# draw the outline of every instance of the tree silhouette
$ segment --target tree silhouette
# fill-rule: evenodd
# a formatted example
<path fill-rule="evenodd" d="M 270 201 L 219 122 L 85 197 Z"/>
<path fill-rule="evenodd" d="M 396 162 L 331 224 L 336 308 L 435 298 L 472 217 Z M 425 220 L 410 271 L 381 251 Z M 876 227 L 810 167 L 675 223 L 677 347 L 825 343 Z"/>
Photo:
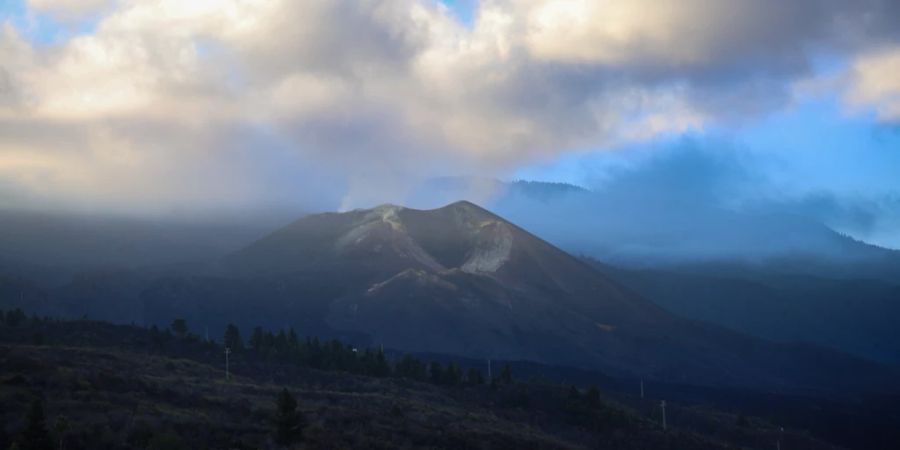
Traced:
<path fill-rule="evenodd" d="M 288 344 L 289 348 L 295 349 L 299 347 L 299 339 L 296 333 L 292 327 L 289 329 L 288 336 Z"/>
<path fill-rule="evenodd" d="M 431 382 L 437 384 L 441 384 L 444 379 L 444 371 L 442 366 L 439 362 L 433 361 L 430 365 L 430 370 L 429 368 Z"/>
<path fill-rule="evenodd" d="M 484 379 L 482 373 L 479 369 L 475 368 L 469 368 L 466 379 L 467 383 L 471 385 L 480 385 L 484 384 Z"/>
<path fill-rule="evenodd" d="M 416 358 L 406 353 L 396 365 L 395 370 L 395 374 L 400 377 L 418 380 L 425 380 L 427 376 L 425 366 Z"/>
<path fill-rule="evenodd" d="M 576 401 L 580 399 L 581 398 L 581 394 L 580 392 L 575 385 L 571 385 L 568 392 L 568 400 L 572 401 Z"/>
<path fill-rule="evenodd" d="M 513 381 L 511 370 L 511 367 L 507 363 L 503 368 L 501 372 L 500 379 L 501 382 L 505 384 L 511 384 Z"/>
<path fill-rule="evenodd" d="M 304 424 L 304 418 L 297 410 L 297 402 L 287 389 L 285 387 L 279 394 L 276 401 L 276 413 L 275 417 L 276 433 L 275 439 L 277 444 L 284 446 L 297 442 L 302 439 L 302 431 Z"/>
<path fill-rule="evenodd" d="M 187 323 L 186 323 L 185 319 L 175 319 L 170 326 L 171 331 L 179 337 L 185 337 L 188 331 Z"/>
<path fill-rule="evenodd" d="M 233 324 L 229 323 L 226 328 L 224 336 L 224 345 L 232 350 L 237 352 L 242 351 L 244 347 L 243 342 L 240 335 L 239 329 Z"/>
<path fill-rule="evenodd" d="M 52 450 L 53 446 L 48 433 L 44 411 L 43 402 L 41 399 L 35 399 L 32 403 L 26 419 L 26 427 L 21 437 L 20 446 L 21 450 Z"/>
<path fill-rule="evenodd" d="M 59 450 L 63 450 L 65 441 L 66 434 L 68 431 L 70 425 L 68 419 L 64 416 L 58 416 L 54 428 L 55 434 L 57 438 L 58 442 L 58 446 Z"/>
<path fill-rule="evenodd" d="M 263 349 L 264 345 L 264 331 L 260 326 L 256 326 L 250 339 L 250 346 L 254 351 L 259 352 Z"/>
<path fill-rule="evenodd" d="M 11 327 L 17 327 L 24 324 L 27 320 L 27 317 L 21 309 L 17 308 L 7 313 L 5 319 L 7 325 Z"/>
<path fill-rule="evenodd" d="M 601 402 L 600 396 L 600 392 L 596 386 L 591 386 L 588 390 L 586 394 L 586 398 L 589 406 L 593 408 L 600 406 Z"/>
<path fill-rule="evenodd" d="M 462 380 L 462 373 L 460 368 L 455 362 L 451 362 L 448 366 L 444 374 L 444 382 L 447 384 L 452 386 L 460 384 Z"/>

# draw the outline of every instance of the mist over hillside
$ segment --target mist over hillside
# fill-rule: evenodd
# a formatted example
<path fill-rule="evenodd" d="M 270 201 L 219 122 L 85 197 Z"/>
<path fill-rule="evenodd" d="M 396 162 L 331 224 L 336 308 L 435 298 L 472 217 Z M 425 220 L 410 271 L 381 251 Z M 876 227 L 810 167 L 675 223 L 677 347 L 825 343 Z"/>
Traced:
<path fill-rule="evenodd" d="M 205 212 L 116 215 L 101 210 L 90 212 L 60 209 L 1 209 L 0 214 L 0 263 L 60 266 L 127 267 L 206 261 L 220 257 L 305 214 L 352 209 L 352 205 L 372 207 L 385 202 L 430 210 L 464 199 L 480 204 L 573 254 L 593 257 L 608 263 L 633 267 L 687 268 L 693 266 L 744 267 L 740 270 L 757 270 L 851 278 L 900 279 L 900 253 L 861 241 L 885 225 L 893 203 L 878 204 L 822 191 L 799 193 L 784 189 L 765 175 L 759 156 L 749 156 L 725 145 L 702 144 L 688 140 L 658 149 L 625 151 L 602 158 L 595 166 L 584 166 L 584 185 L 529 180 L 507 181 L 491 177 L 433 177 L 405 189 L 380 193 L 374 179 L 366 201 L 328 189 L 322 192 L 314 207 L 304 210 L 295 202 L 244 208 L 220 213 Z"/>
<path fill-rule="evenodd" d="M 680 267 L 739 264 L 751 269 L 895 280 L 900 272 L 900 252 L 871 245 L 830 228 L 815 217 L 759 207 L 749 211 L 730 209 L 707 202 L 634 194 L 625 185 L 592 190 L 568 184 L 525 181 L 506 182 L 485 178 L 458 177 L 429 180 L 403 204 L 413 207 L 435 208 L 463 199 L 477 201 L 524 228 L 574 254 L 590 256 L 612 264 L 636 267 Z M 222 216 L 189 221 L 172 218 L 148 218 L 2 210 L 0 242 L 0 263 L 12 269 L 16 266 L 91 268 L 155 266 L 209 261 L 234 250 L 305 213 L 286 209 L 277 213 Z"/>
<path fill-rule="evenodd" d="M 677 186 L 650 189 L 636 189 L 640 184 L 625 177 L 592 190 L 568 184 L 525 181 L 503 182 L 496 180 L 464 177 L 439 179 L 426 182 L 412 200 L 413 205 L 439 204 L 449 198 L 480 198 L 485 205 L 503 216 L 574 254 L 590 256 L 608 263 L 634 267 L 662 267 L 683 270 L 706 266 L 738 269 L 814 274 L 847 278 L 878 278 L 890 281 L 900 279 L 900 252 L 865 243 L 830 227 L 814 214 L 805 214 L 802 208 L 787 213 L 783 204 L 757 204 L 743 208 L 729 207 L 712 200 L 706 191 L 688 192 Z"/>
<path fill-rule="evenodd" d="M 295 216 L 291 213 L 274 214 L 228 215 L 198 218 L 169 217 L 153 218 L 95 213 L 91 214 L 55 211 L 32 211 L 20 210 L 0 210 L 0 266 L 4 273 L 38 279 L 52 284 L 65 282 L 73 275 L 83 271 L 174 266 L 206 262 L 224 255 L 261 236 Z"/>

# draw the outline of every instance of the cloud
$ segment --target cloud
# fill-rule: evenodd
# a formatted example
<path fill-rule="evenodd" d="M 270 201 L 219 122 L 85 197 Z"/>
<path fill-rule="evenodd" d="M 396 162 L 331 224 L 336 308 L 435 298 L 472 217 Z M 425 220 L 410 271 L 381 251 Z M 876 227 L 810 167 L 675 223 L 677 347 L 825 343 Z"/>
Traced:
<path fill-rule="evenodd" d="M 900 45 L 891 47 L 883 48 L 860 55 L 853 63 L 848 82 L 846 97 L 847 102 L 854 108 L 873 108 L 881 120 L 888 122 L 900 122 L 900 65 Z"/>
<path fill-rule="evenodd" d="M 553 63 L 607 71 L 647 85 L 678 85 L 693 108 L 709 116 L 740 118 L 760 114 L 778 107 L 789 100 L 790 81 L 811 73 L 814 59 L 820 55 L 853 51 L 896 33 L 898 27 L 891 22 L 892 13 L 900 11 L 890 2 L 875 0 L 852 1 L 838 0 L 749 1 L 741 0 L 643 0 L 598 2 L 587 0 L 520 0 L 505 3 L 518 13 L 526 47 L 536 59 Z"/>
<path fill-rule="evenodd" d="M 94 31 L 51 46 L 33 46 L 7 23 L 0 35 L 0 128 L 11 131 L 0 135 L 0 185 L 17 196 L 5 196 L 7 203 L 87 205 L 133 211 L 187 210 L 198 204 L 240 209 L 263 201 L 321 205 L 323 179 L 335 190 L 338 204 L 351 208 L 403 196 L 422 179 L 451 173 L 503 174 L 526 162 L 584 148 L 600 148 L 752 117 L 778 107 L 789 99 L 791 82 L 810 75 L 810 61 L 819 49 L 854 52 L 872 40 L 892 40 L 895 25 L 882 18 L 892 2 L 703 0 L 594 2 L 571 0 L 484 0 L 476 7 L 472 24 L 463 24 L 443 5 L 431 0 L 200 0 L 28 1 L 31 11 L 73 15 L 101 13 Z"/>
<path fill-rule="evenodd" d="M 897 248 L 898 200 L 896 196 L 875 194 L 859 195 L 821 191 L 802 193 L 784 191 L 768 174 L 771 161 L 753 150 L 723 141 L 683 139 L 674 142 L 624 153 L 609 153 L 599 156 L 585 169 L 596 177 L 585 181 L 590 190 L 564 189 L 552 185 L 497 187 L 482 201 L 500 215 L 575 254 L 589 254 L 609 262 L 644 264 L 655 262 L 698 261 L 736 258 L 754 260 L 802 253 L 838 259 L 863 257 L 866 253 L 847 247 L 822 225 L 874 244 Z M 471 186 L 456 186 L 457 190 L 478 188 L 479 179 Z"/>
<path fill-rule="evenodd" d="M 681 71 L 707 70 L 728 66 L 749 66 L 747 58 L 764 59 L 793 66 L 790 60 L 804 60 L 803 43 L 821 33 L 827 24 L 819 16 L 830 11 L 805 1 L 777 2 L 750 2 L 737 0 L 644 0 L 599 2 L 584 0 L 539 0 L 517 2 L 521 7 L 526 30 L 525 38 L 529 48 L 538 58 L 560 62 L 595 64 L 624 67 L 639 71 L 655 72 L 667 78 L 672 68 Z"/>
<path fill-rule="evenodd" d="M 26 4 L 29 9 L 37 12 L 50 14 L 59 19 L 66 20 L 71 20 L 98 13 L 112 6 L 115 0 L 26 0 Z"/>

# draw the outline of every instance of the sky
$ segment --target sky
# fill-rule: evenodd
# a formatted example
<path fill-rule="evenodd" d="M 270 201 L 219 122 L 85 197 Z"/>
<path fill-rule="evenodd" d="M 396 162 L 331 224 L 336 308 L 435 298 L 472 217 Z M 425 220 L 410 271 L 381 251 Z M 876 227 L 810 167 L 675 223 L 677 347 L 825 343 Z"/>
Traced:
<path fill-rule="evenodd" d="M 843 232 L 880 245 L 900 248 L 900 25 L 900 2 L 885 0 L 337 0 L 0 0 L 0 208 L 60 209 L 103 213 L 172 216 L 280 208 L 319 210 L 370 206 L 387 201 L 400 202 L 428 178 L 457 175 L 567 182 L 599 190 L 622 174 L 644 170 L 668 181 L 662 188 L 715 190 L 715 201 L 732 208 L 775 208 L 810 215 Z"/>

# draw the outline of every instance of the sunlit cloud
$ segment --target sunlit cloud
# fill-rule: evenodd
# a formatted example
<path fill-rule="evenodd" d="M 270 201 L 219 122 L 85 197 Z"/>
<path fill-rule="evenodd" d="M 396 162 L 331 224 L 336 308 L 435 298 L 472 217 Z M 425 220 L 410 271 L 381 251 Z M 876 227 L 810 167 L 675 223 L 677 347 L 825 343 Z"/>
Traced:
<path fill-rule="evenodd" d="M 847 95 L 847 100 L 854 108 L 873 108 L 881 120 L 892 122 L 900 122 L 900 75 L 900 45 L 865 53 L 855 60 L 849 78 L 849 87 Z"/>
<path fill-rule="evenodd" d="M 315 204 L 321 176 L 339 188 L 342 207 L 352 207 L 403 196 L 424 178 L 455 173 L 502 175 L 530 162 L 588 148 L 604 148 L 749 120 L 782 107 L 792 99 L 795 81 L 814 77 L 811 61 L 819 50 L 838 52 L 853 61 L 847 97 L 856 106 L 875 109 L 884 121 L 898 118 L 891 52 L 874 50 L 896 38 L 888 3 L 875 1 L 779 2 L 689 0 L 675 1 L 484 0 L 471 8 L 472 23 L 464 23 L 444 4 L 433 0 L 296 1 L 280 0 L 105 0 L 60 1 L 28 0 L 28 12 L 65 17 L 100 15 L 93 30 L 48 46 L 35 45 L 10 20 L 3 23 L 0 46 L 0 187 L 16 194 L 2 197 L 4 206 L 53 204 L 140 211 L 185 210 L 201 202 L 205 207 L 243 208 L 258 202 L 286 201 L 294 205 Z"/>
<path fill-rule="evenodd" d="M 75 19 L 87 15 L 99 13 L 111 7 L 115 4 L 115 0 L 26 0 L 25 2 L 29 9 L 35 12 L 50 14 L 60 19 L 67 20 Z"/>

